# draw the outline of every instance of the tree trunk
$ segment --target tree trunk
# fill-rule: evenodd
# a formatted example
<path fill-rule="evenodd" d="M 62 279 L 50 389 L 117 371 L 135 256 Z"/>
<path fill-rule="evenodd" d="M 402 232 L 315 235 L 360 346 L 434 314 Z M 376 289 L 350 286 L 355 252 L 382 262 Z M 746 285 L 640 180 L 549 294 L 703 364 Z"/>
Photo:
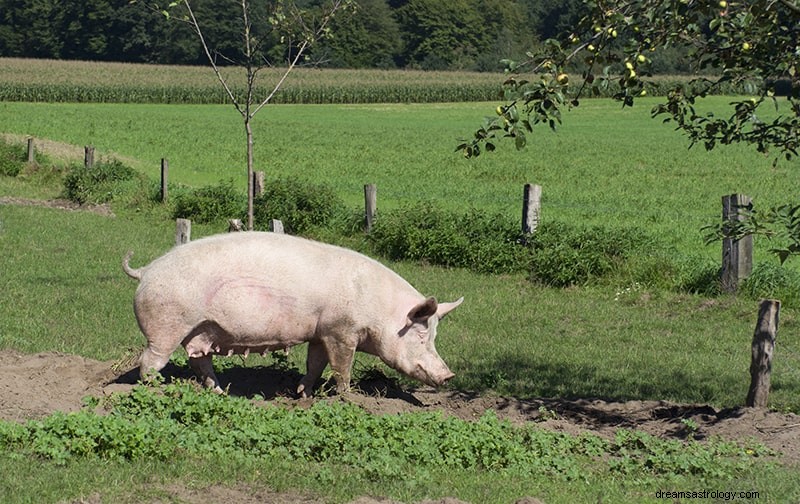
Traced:
<path fill-rule="evenodd" d="M 247 178 L 248 182 L 247 195 L 247 230 L 251 232 L 254 228 L 254 208 L 253 204 L 254 196 L 254 182 L 253 178 L 254 168 L 253 139 L 253 134 L 251 124 L 251 117 L 247 116 L 245 118 L 245 126 L 247 137 Z"/>

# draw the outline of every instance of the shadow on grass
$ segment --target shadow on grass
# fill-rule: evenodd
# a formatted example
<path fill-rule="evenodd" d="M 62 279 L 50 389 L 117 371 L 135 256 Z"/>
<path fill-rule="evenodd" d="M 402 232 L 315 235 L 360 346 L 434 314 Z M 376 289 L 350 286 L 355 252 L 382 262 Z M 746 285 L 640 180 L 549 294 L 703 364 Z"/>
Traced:
<path fill-rule="evenodd" d="M 221 386 L 231 396 L 270 400 L 281 397 L 294 399 L 298 397 L 296 390 L 303 374 L 296 369 L 283 366 L 238 366 L 234 365 L 216 372 Z M 367 396 L 402 400 L 416 406 L 423 404 L 396 381 L 376 369 L 371 369 L 355 379 L 351 385 L 353 389 Z M 179 366 L 170 361 L 161 372 L 166 384 L 177 380 L 195 380 L 196 376 L 188 366 Z M 318 380 L 314 389 L 316 395 L 335 395 L 336 386 L 334 380 Z M 116 378 L 113 382 L 132 385 L 137 383 L 140 377 L 138 368 L 134 368 Z"/>
<path fill-rule="evenodd" d="M 522 398 L 558 398 L 565 399 L 594 398 L 609 401 L 646 400 L 671 400 L 679 402 L 700 402 L 705 403 L 719 401 L 721 391 L 733 390 L 741 385 L 729 376 L 720 376 L 712 370 L 685 372 L 680 369 L 671 369 L 666 366 L 659 370 L 641 369 L 634 365 L 627 369 L 616 369 L 583 363 L 563 362 L 543 362 L 518 355 L 506 355 L 494 361 L 489 360 L 468 365 L 455 385 L 481 393 L 489 390 Z M 742 389 L 742 400 L 747 392 Z"/>

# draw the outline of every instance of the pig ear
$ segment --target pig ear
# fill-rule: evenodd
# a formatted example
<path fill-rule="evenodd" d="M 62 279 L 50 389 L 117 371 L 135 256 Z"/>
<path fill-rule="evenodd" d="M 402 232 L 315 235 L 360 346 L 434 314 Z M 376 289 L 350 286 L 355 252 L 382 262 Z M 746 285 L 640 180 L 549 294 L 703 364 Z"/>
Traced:
<path fill-rule="evenodd" d="M 407 316 L 406 326 L 412 325 L 414 321 L 422 320 L 426 320 L 437 313 L 438 304 L 435 298 L 429 296 L 425 301 L 421 302 L 410 310 Z"/>
<path fill-rule="evenodd" d="M 440 303 L 436 312 L 440 320 L 451 311 L 457 307 L 463 302 L 464 298 L 462 297 L 457 300 L 453 302 Z"/>

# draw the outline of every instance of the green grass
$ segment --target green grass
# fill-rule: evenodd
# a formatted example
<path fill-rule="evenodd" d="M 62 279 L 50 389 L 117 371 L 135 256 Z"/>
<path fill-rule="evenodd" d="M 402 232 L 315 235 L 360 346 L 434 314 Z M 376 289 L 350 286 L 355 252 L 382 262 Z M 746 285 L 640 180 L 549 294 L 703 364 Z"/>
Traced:
<path fill-rule="evenodd" d="M 757 205 L 766 206 L 792 200 L 798 175 L 791 162 L 773 167 L 771 161 L 740 145 L 705 153 L 700 145 L 687 151 L 687 141 L 668 126 L 649 118 L 650 99 L 622 111 L 614 101 L 588 100 L 566 116 L 566 124 L 557 134 L 539 128 L 526 151 L 518 153 L 511 146 L 469 162 L 453 151 L 459 137 L 469 136 L 485 114 L 493 110 L 492 104 L 274 106 L 265 108 L 255 120 L 256 169 L 265 171 L 268 177 L 297 176 L 328 184 L 351 206 L 363 205 L 362 185 L 377 183 L 379 211 L 412 202 L 433 201 L 458 210 L 473 207 L 517 219 L 521 212 L 522 185 L 529 182 L 543 185 L 543 219 L 642 227 L 663 236 L 683 253 L 718 255 L 717 247 L 704 247 L 699 229 L 721 215 L 720 196 L 738 191 L 753 197 Z M 161 157 L 169 158 L 171 181 L 200 186 L 231 178 L 244 188 L 244 134 L 240 118 L 232 107 L 143 105 L 0 103 L 0 120 L 6 132 L 41 137 L 77 145 L 95 144 L 100 155 L 118 155 L 157 180 Z M 714 109 L 723 108 L 727 98 L 709 99 Z"/>
<path fill-rule="evenodd" d="M 568 123 L 557 135 L 542 130 L 524 153 L 511 148 L 468 162 L 452 152 L 457 136 L 466 135 L 492 104 L 462 104 L 379 106 L 275 106 L 256 120 L 257 155 L 268 174 L 296 175 L 333 186 L 349 205 L 360 206 L 363 183 L 378 183 L 379 210 L 430 200 L 452 209 L 477 208 L 518 218 L 523 182 L 544 185 L 543 219 L 639 227 L 662 236 L 684 259 L 718 257 L 719 246 L 702 246 L 699 227 L 718 217 L 720 195 L 743 191 L 766 205 L 793 199 L 798 175 L 793 164 L 778 164 L 739 147 L 717 151 L 687 150 L 683 138 L 648 117 L 647 106 L 621 111 L 608 102 L 587 102 L 567 116 Z M 582 288 L 554 289 L 531 284 L 524 275 L 492 276 L 409 263 L 389 264 L 421 291 L 447 301 L 463 295 L 467 301 L 441 324 L 436 347 L 456 374 L 452 387 L 477 392 L 552 397 L 592 397 L 710 403 L 718 408 L 741 405 L 747 392 L 750 345 L 758 304 L 745 296 L 712 298 L 661 291 L 621 280 Z M 42 208 L 0 205 L 0 348 L 15 348 L 26 352 L 63 351 L 100 359 L 117 359 L 144 345 L 130 308 L 136 283 L 122 273 L 119 262 L 127 249 L 135 250 L 134 265 L 144 264 L 172 246 L 174 226 L 160 211 L 117 204 L 114 218 Z M 553 502 L 638 502 L 652 498 L 660 482 L 591 472 L 585 481 L 566 482 L 462 470 L 415 472 L 412 478 L 380 479 L 371 483 L 342 477 L 298 482 L 298 465 L 283 460 L 229 461 L 190 457 L 168 468 L 156 460 L 126 462 L 83 459 L 59 467 L 45 461 L 18 479 L 1 479 L 0 493 L 19 495 L 19 502 L 49 501 L 101 491 L 105 498 L 133 503 L 141 495 L 159 496 L 159 485 L 180 480 L 199 487 L 243 481 L 258 488 L 262 481 L 277 489 L 304 488 L 338 502 L 369 493 L 409 500 L 453 494 L 475 502 L 507 502 L 528 494 Z M 216 106 L 93 105 L 0 103 L 0 120 L 5 132 L 97 147 L 101 156 L 118 156 L 155 180 L 160 157 L 168 156 L 174 180 L 197 187 L 231 177 L 242 187 L 242 130 L 233 109 Z M 784 306 L 772 378 L 771 407 L 800 412 L 800 347 L 793 336 L 798 330 L 796 306 Z M 746 470 L 731 480 L 670 479 L 671 488 L 719 486 L 772 490 L 774 503 L 795 498 L 797 487 L 774 485 L 756 470 Z M 50 177 L 0 178 L 0 194 L 52 198 L 57 192 Z M 0 454 L 0 469 L 8 475 L 25 454 L 16 452 Z M 225 231 L 221 224 L 194 226 L 193 237 Z M 311 473 L 341 475 L 343 467 L 325 462 Z M 789 469 L 771 468 L 765 474 L 786 482 Z M 292 364 L 303 367 L 303 351 L 291 352 Z M 358 367 L 374 365 L 375 359 L 359 355 Z M 759 244 L 759 257 L 766 261 L 765 244 Z"/>

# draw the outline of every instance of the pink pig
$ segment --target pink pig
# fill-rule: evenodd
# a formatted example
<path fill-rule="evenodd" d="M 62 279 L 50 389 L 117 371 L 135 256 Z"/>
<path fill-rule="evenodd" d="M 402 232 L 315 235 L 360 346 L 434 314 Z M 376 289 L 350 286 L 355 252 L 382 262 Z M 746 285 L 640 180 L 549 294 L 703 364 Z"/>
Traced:
<path fill-rule="evenodd" d="M 348 249 L 287 235 L 259 232 L 241 232 L 213 236 L 178 246 L 146 266 L 135 270 L 129 266 L 132 251 L 123 259 L 123 269 L 130 277 L 141 280 L 135 295 L 134 308 L 139 326 L 148 342 L 140 358 L 140 374 L 145 379 L 163 368 L 180 344 L 186 349 L 191 367 L 206 386 L 222 391 L 212 366 L 212 355 L 263 353 L 308 342 L 307 371 L 297 389 L 298 394 L 307 396 L 329 362 L 340 392 L 349 390 L 352 364 L 357 350 L 378 356 L 389 366 L 428 385 L 440 386 L 454 376 L 437 352 L 434 344 L 438 321 L 462 302 L 438 303 L 433 297 L 425 298 L 404 279 L 378 262 Z"/>

